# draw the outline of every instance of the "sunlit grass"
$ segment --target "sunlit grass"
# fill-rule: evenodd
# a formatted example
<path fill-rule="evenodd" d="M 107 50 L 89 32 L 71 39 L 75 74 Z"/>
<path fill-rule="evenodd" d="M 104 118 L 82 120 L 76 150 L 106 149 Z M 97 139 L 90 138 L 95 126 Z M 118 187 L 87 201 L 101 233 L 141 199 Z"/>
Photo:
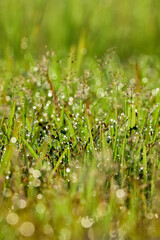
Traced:
<path fill-rule="evenodd" d="M 48 51 L 37 63 L 31 61 L 28 70 L 14 69 L 15 73 L 7 67 L 6 63 L 2 64 L 0 88 L 0 174 L 0 239 L 21 239 L 25 238 L 34 239 L 130 239 L 155 239 L 160 237 L 159 222 L 160 213 L 159 206 L 160 202 L 159 187 L 159 152 L 160 148 L 159 123 L 160 96 L 159 87 L 159 58 L 143 56 L 136 59 L 131 59 L 131 63 L 124 67 L 120 63 L 112 48 L 106 53 L 102 59 L 93 59 L 90 64 L 86 61 L 82 69 L 74 54 L 70 53 L 70 58 L 61 60 L 52 52 Z"/>

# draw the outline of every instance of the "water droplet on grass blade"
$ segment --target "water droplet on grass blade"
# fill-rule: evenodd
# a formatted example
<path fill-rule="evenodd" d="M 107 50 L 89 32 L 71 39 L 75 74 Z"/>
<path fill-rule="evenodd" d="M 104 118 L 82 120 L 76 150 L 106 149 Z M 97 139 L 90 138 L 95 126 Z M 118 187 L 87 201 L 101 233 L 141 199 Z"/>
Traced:
<path fill-rule="evenodd" d="M 39 187 L 41 185 L 41 181 L 38 179 L 34 179 L 33 184 L 34 187 Z"/>
<path fill-rule="evenodd" d="M 24 222 L 21 226 L 20 228 L 20 232 L 23 236 L 28 237 L 32 236 L 35 230 L 35 229 L 34 225 L 30 222 Z"/>
<path fill-rule="evenodd" d="M 143 78 L 142 81 L 143 83 L 147 83 L 148 81 L 148 79 L 147 78 Z"/>
<path fill-rule="evenodd" d="M 70 171 L 70 169 L 68 168 L 66 168 L 66 172 L 69 173 Z"/>
<path fill-rule="evenodd" d="M 48 97 L 52 97 L 52 92 L 53 91 L 49 90 L 48 95 Z"/>
<path fill-rule="evenodd" d="M 117 198 L 121 199 L 125 197 L 125 195 L 126 195 L 124 190 L 122 189 L 118 189 L 116 192 L 116 194 Z"/>
<path fill-rule="evenodd" d="M 7 102 L 10 101 L 10 96 L 6 96 L 6 100 Z"/>
<path fill-rule="evenodd" d="M 18 215 L 15 213 L 9 213 L 6 218 L 7 223 L 11 225 L 14 225 L 18 223 L 19 219 Z"/>
<path fill-rule="evenodd" d="M 24 209 L 26 207 L 27 203 L 24 199 L 20 199 L 18 202 L 18 206 L 20 209 Z"/>
<path fill-rule="evenodd" d="M 38 194 L 37 197 L 38 201 L 39 200 L 43 198 L 43 195 L 42 194 Z"/>
<path fill-rule="evenodd" d="M 90 228 L 93 224 L 94 223 L 93 219 L 88 217 L 87 215 L 86 217 L 84 217 L 81 219 L 81 223 L 82 227 L 86 228 Z"/>
<path fill-rule="evenodd" d="M 153 219 L 154 216 L 153 213 L 149 212 L 151 213 L 147 213 L 146 217 L 148 217 L 146 218 L 150 220 Z"/>
<path fill-rule="evenodd" d="M 11 140 L 12 143 L 16 143 L 17 141 L 18 140 L 14 137 L 12 137 Z"/>
<path fill-rule="evenodd" d="M 34 178 L 36 179 L 40 177 L 41 176 L 41 172 L 38 170 L 33 170 L 33 172 L 32 173 Z"/>
<path fill-rule="evenodd" d="M 45 212 L 46 208 L 46 206 L 44 204 L 40 203 L 36 205 L 36 210 L 39 214 L 43 214 Z"/>
<path fill-rule="evenodd" d="M 46 224 L 45 223 L 44 228 L 43 230 L 44 234 L 49 235 L 47 234 L 52 234 L 53 233 L 53 229 L 51 225 L 50 224 Z"/>

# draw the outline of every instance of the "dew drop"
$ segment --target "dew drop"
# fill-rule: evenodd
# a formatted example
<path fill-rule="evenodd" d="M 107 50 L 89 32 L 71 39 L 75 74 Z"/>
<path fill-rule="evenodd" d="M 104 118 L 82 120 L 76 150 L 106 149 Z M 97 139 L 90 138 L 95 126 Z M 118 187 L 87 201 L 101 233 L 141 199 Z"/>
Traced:
<path fill-rule="evenodd" d="M 18 140 L 14 137 L 12 137 L 11 140 L 12 143 L 16 143 L 17 141 Z"/>
<path fill-rule="evenodd" d="M 23 236 L 27 237 L 32 236 L 35 230 L 35 229 L 34 225 L 30 222 L 26 222 L 22 223 L 22 225 L 20 227 L 20 232 Z"/>
<path fill-rule="evenodd" d="M 93 219 L 88 217 L 87 215 L 86 217 L 84 217 L 81 219 L 81 223 L 82 227 L 86 228 L 90 228 L 93 224 L 94 223 Z"/>
<path fill-rule="evenodd" d="M 118 189 L 116 192 L 116 194 L 117 198 L 121 199 L 125 197 L 125 191 L 122 189 Z"/>
<path fill-rule="evenodd" d="M 11 225 L 14 225 L 18 223 L 19 219 L 18 215 L 15 213 L 9 213 L 6 218 L 7 223 Z"/>

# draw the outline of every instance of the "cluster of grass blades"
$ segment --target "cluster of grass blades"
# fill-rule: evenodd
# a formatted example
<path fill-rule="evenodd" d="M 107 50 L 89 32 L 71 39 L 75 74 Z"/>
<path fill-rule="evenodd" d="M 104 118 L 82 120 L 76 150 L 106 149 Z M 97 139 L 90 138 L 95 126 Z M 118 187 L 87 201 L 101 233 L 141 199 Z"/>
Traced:
<path fill-rule="evenodd" d="M 17 70 L 14 76 L 2 66 L 0 89 L 1 93 L 0 108 L 0 239 L 58 239 L 62 240 L 79 239 L 102 239 L 106 240 L 111 239 L 131 240 L 136 239 L 158 239 L 160 235 L 160 212 L 159 208 L 160 202 L 159 183 L 160 119 L 160 94 L 157 82 L 160 75 L 158 65 L 158 59 L 142 56 L 134 64 L 134 60 L 124 71 L 113 52 L 109 51 L 102 59 L 97 59 L 86 65 L 86 69 L 77 71 L 77 62 L 69 59 L 67 63 L 58 59 L 53 52 L 47 52 L 39 63 L 30 65 L 29 70 Z"/>

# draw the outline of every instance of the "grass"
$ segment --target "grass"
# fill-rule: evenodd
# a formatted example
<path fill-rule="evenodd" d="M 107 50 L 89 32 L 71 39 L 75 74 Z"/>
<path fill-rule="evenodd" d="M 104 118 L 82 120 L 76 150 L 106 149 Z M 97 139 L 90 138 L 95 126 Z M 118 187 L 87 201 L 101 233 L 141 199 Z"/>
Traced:
<path fill-rule="evenodd" d="M 47 239 L 70 240 L 74 239 L 97 240 L 156 240 L 160 239 L 160 165 L 159 161 L 160 141 L 160 52 L 159 41 L 160 17 L 159 12 L 160 2 L 154 0 L 142 1 L 104 0 L 98 1 L 92 0 L 72 0 L 56 1 L 44 0 L 24 1 L 6 0 L 0 2 L 0 32 L 3 37 L 0 38 L 0 240 Z"/>
<path fill-rule="evenodd" d="M 15 68 L 7 62 L 1 60 L 0 87 L 1 96 L 0 101 L 0 228 L 0 239 L 58 239 L 62 240 L 77 239 L 116 239 L 127 240 L 138 239 L 159 239 L 160 235 L 160 210 L 159 178 L 160 124 L 159 58 L 144 55 L 130 59 L 128 65 L 122 65 L 112 48 L 101 58 L 83 59 L 83 64 L 79 56 L 77 60 L 74 52 L 69 53 L 71 57 L 59 59 L 54 53 L 47 50 L 40 61 L 31 60 L 26 68 L 15 66 Z"/>

